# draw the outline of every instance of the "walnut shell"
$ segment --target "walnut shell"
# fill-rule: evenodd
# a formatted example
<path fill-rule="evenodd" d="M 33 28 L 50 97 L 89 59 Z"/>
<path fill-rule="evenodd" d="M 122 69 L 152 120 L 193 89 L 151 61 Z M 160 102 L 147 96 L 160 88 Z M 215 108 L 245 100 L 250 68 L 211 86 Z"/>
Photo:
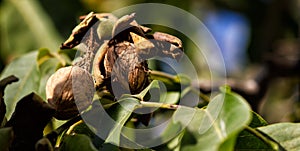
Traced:
<path fill-rule="evenodd" d="M 77 115 L 82 111 L 86 109 L 92 102 L 94 94 L 94 83 L 91 75 L 85 70 L 77 66 L 71 66 L 65 67 L 60 69 L 53 74 L 48 80 L 46 86 L 46 94 L 48 103 L 56 109 L 54 117 L 60 120 L 66 120 L 71 118 Z"/>

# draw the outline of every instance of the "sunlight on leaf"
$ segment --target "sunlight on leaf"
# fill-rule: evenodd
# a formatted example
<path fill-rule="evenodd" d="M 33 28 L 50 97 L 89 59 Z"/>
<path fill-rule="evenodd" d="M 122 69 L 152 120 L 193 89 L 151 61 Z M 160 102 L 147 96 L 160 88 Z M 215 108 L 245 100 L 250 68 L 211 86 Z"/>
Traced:
<path fill-rule="evenodd" d="M 7 112 L 6 117 L 9 118 L 14 110 L 15 107 L 18 100 L 19 100 L 26 95 L 32 92 L 37 92 L 35 93 L 39 94 L 40 76 L 36 62 L 37 52 L 35 51 L 22 56 L 22 57 L 16 59 L 7 66 L 6 67 L 2 73 L 0 79 L 10 75 L 14 75 L 20 79 L 19 81 L 14 84 L 10 86 L 5 90 L 5 94 L 4 99 L 7 106 Z"/>
<path fill-rule="evenodd" d="M 251 115 L 250 108 L 247 102 L 240 96 L 234 93 L 227 91 L 222 93 L 213 98 L 212 100 L 204 111 L 198 110 L 197 111 L 192 122 L 188 125 L 188 129 L 197 139 L 197 143 L 193 145 L 188 145 L 183 147 L 183 150 L 206 150 L 210 151 L 217 150 L 221 149 L 221 145 L 223 150 L 233 150 L 235 140 L 238 134 L 243 128 L 243 127 L 249 123 L 251 119 Z"/>
<path fill-rule="evenodd" d="M 113 125 L 111 130 L 108 136 L 105 141 L 105 143 L 111 143 L 115 145 L 119 145 L 120 141 L 120 137 L 121 135 L 122 129 L 126 122 L 129 118 L 133 111 L 139 103 L 137 99 L 131 98 L 122 98 L 118 101 L 119 103 L 112 106 L 109 111 L 110 116 L 115 120 L 115 125 Z M 111 111 L 113 112 L 110 112 Z"/>
<path fill-rule="evenodd" d="M 166 95 L 166 97 L 164 101 L 164 102 L 161 103 L 171 104 L 175 104 L 179 101 L 180 93 L 178 92 L 168 92 Z"/>
<path fill-rule="evenodd" d="M 259 127 L 258 129 L 272 138 L 276 141 L 287 150 L 290 151 L 299 151 L 300 149 L 300 124 L 298 123 L 277 123 L 279 124 L 274 124 L 262 127 Z"/>

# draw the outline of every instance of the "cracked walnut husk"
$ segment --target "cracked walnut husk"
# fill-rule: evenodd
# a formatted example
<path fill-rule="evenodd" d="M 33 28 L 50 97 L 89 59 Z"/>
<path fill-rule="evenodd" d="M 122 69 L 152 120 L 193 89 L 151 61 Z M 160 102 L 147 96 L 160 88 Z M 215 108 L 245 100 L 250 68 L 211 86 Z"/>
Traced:
<path fill-rule="evenodd" d="M 91 103 L 94 95 L 94 83 L 91 75 L 85 70 L 77 66 L 70 66 L 61 68 L 52 75 L 48 80 L 46 86 L 46 95 L 48 103 L 56 109 L 54 116 L 57 119 L 62 120 L 66 120 L 76 116 L 82 111 L 86 109 Z"/>

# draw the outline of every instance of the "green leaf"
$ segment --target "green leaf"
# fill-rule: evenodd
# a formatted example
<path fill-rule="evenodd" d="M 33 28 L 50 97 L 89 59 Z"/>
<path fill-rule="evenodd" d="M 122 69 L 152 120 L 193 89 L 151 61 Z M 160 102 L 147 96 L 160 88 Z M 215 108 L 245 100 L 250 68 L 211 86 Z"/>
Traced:
<path fill-rule="evenodd" d="M 62 144 L 60 148 L 60 151 L 97 151 L 97 149 L 93 146 L 92 142 L 88 136 L 82 134 L 78 134 L 76 135 L 71 135 L 64 137 L 63 143 Z"/>
<path fill-rule="evenodd" d="M 102 151 L 120 151 L 119 147 L 116 146 L 109 143 L 106 143 L 102 145 L 100 149 Z"/>
<path fill-rule="evenodd" d="M 120 138 L 122 131 L 122 129 L 126 122 L 128 120 L 136 106 L 139 105 L 139 101 L 137 99 L 133 98 L 121 98 L 118 102 L 118 104 L 116 104 L 111 107 L 110 107 L 108 112 L 111 117 L 115 120 L 115 125 L 112 125 L 112 128 L 108 136 L 105 141 L 105 143 L 109 143 L 119 146 L 120 142 Z"/>
<path fill-rule="evenodd" d="M 60 67 L 63 62 L 65 62 L 59 55 L 55 53 L 51 53 L 48 49 L 40 49 L 39 51 L 35 51 L 24 55 L 12 61 L 4 70 L 1 75 L 1 79 L 9 75 L 14 75 L 20 79 L 18 82 L 10 86 L 5 90 L 5 94 L 4 99 L 6 103 L 7 107 L 7 112 L 6 117 L 9 119 L 14 109 L 17 102 L 26 95 L 32 92 L 34 92 L 40 96 L 45 100 L 46 99 L 45 90 L 46 83 L 49 77 L 56 71 L 58 67 Z"/>
<path fill-rule="evenodd" d="M 3 126 L 6 121 L 6 116 L 5 118 L 6 110 L 6 104 L 5 104 L 3 96 L 4 96 L 4 93 L 6 86 L 14 82 L 17 82 L 19 79 L 16 77 L 12 75 L 10 76 L 0 80 L 0 129 Z"/>
<path fill-rule="evenodd" d="M 240 150 L 248 150 L 265 149 L 272 150 L 272 147 L 268 145 L 258 137 L 255 135 L 246 130 L 243 130 L 239 135 L 236 142 L 235 149 Z M 248 125 L 253 128 L 254 128 L 267 125 L 267 122 L 258 114 L 252 111 L 252 120 L 250 124 Z"/>
<path fill-rule="evenodd" d="M 6 3 L 6 7 L 14 10 L 10 13 L 5 13 L 1 12 L 2 17 L 6 19 L 6 20 L 3 19 L 3 23 L 5 21 L 5 25 L 11 25 L 7 27 L 7 28 L 13 31 L 14 29 L 18 38 L 20 38 L 20 41 L 25 41 L 35 44 L 36 48 L 40 47 L 44 47 L 51 48 L 51 50 L 55 50 L 59 45 L 62 40 L 60 36 L 56 30 L 55 27 L 49 17 L 44 11 L 42 7 L 37 0 L 25 1 L 20 2 L 15 0 L 11 0 Z M 30 40 L 24 38 L 29 38 L 27 35 L 23 35 L 22 40 L 19 33 L 17 33 L 18 31 L 22 33 L 27 31 L 29 36 L 30 34 Z M 14 17 L 18 18 L 19 22 L 14 22 Z M 13 27 L 17 28 L 19 30 L 15 30 Z M 22 43 L 24 46 L 24 42 Z"/>
<path fill-rule="evenodd" d="M 180 134 L 167 144 L 169 150 L 174 150 L 174 151 L 178 150 L 179 151 L 181 146 L 180 147 L 182 139 L 184 135 L 185 131 L 182 131 Z"/>
<path fill-rule="evenodd" d="M 211 151 L 216 150 L 233 150 L 235 140 L 239 132 L 249 123 L 251 119 L 251 115 L 250 108 L 247 102 L 240 96 L 234 93 L 229 90 L 222 93 L 213 98 L 205 110 L 198 109 L 195 113 L 191 122 L 188 126 L 188 130 L 197 138 L 197 143 L 185 146 L 183 148 L 184 151 L 188 150 L 207 150 Z"/>
<path fill-rule="evenodd" d="M 166 96 L 165 100 L 161 103 L 171 104 L 175 104 L 179 101 L 180 95 L 180 93 L 178 92 L 168 92 L 166 95 Z"/>
<path fill-rule="evenodd" d="M 239 135 L 236 141 L 235 149 L 238 150 L 264 150 L 262 149 L 269 150 L 273 150 L 272 147 L 267 144 L 258 137 L 252 133 L 249 132 L 245 130 L 243 130 Z"/>
<path fill-rule="evenodd" d="M 24 1 L 20 2 L 15 0 L 9 0 L 1 2 L 0 8 L 0 26 L 1 30 L 0 35 L 1 39 L 0 46 L 0 59 L 8 61 L 15 57 L 23 54 L 37 48 L 44 47 L 50 48 L 50 50 L 57 50 L 62 40 L 59 34 L 56 30 L 49 17 L 44 11 L 44 9 L 37 0 Z"/>
<path fill-rule="evenodd" d="M 48 59 L 53 57 L 50 52 L 49 49 L 41 48 L 43 49 L 39 49 L 38 52 L 37 58 L 38 64 L 39 65 L 44 63 L 44 61 L 48 60 Z"/>
<path fill-rule="evenodd" d="M 91 130 L 90 129 L 83 121 L 82 123 L 81 123 L 77 125 L 76 125 L 72 131 L 72 133 L 79 134 L 83 134 L 89 136 L 91 138 L 95 137 L 95 133 Z"/>
<path fill-rule="evenodd" d="M 151 71 L 149 75 L 151 79 L 156 80 L 158 80 L 164 83 L 166 87 L 169 91 L 176 91 L 180 90 L 181 83 L 179 83 L 180 81 L 180 77 L 178 76 L 176 76 L 162 72 L 158 71 Z"/>
<path fill-rule="evenodd" d="M 253 111 L 252 112 L 252 120 L 250 124 L 248 125 L 253 128 L 269 125 L 268 124 L 259 114 L 258 114 Z"/>
<path fill-rule="evenodd" d="M 162 132 L 156 141 L 157 143 L 159 142 L 162 144 L 167 144 L 164 146 L 165 145 L 160 145 L 163 147 L 159 147 L 163 150 L 172 150 L 177 151 L 181 150 L 182 140 L 186 133 L 186 129 L 185 129 L 187 125 L 191 120 L 196 111 L 195 109 L 188 107 L 183 106 L 179 106 L 178 108 L 173 114 L 172 118 L 169 120 L 168 121 L 168 125 L 165 127 L 161 127 Z"/>
<path fill-rule="evenodd" d="M 168 100 L 166 100 L 171 98 L 167 98 L 167 90 L 163 82 L 162 82 L 158 80 L 153 80 L 143 91 L 136 95 L 133 95 L 140 99 L 144 101 L 154 102 L 167 103 Z M 178 100 L 179 99 L 175 100 L 177 102 Z M 172 101 L 174 101 L 173 99 Z M 179 96 L 179 93 L 178 94 Z"/>
<path fill-rule="evenodd" d="M 158 102 L 168 104 L 175 104 L 179 101 L 180 95 L 180 93 L 178 92 L 172 91 L 168 92 L 164 83 L 158 80 L 153 80 L 148 87 L 147 87 L 139 94 L 136 96 L 139 98 L 145 99 L 147 96 L 147 94 L 149 94 L 151 98 L 148 100 L 146 101 L 154 102 Z"/>
<path fill-rule="evenodd" d="M 10 75 L 14 75 L 20 79 L 18 82 L 6 88 L 5 93 L 4 99 L 7 106 L 7 112 L 6 117 L 9 118 L 14 110 L 14 109 L 16 105 L 17 101 L 24 97 L 26 95 L 32 92 L 36 92 L 38 95 L 40 84 L 40 76 L 36 62 L 37 52 L 35 51 L 22 56 L 22 57 L 16 59 L 9 64 L 4 70 L 1 75 L 0 79 L 1 79 Z"/>
<path fill-rule="evenodd" d="M 52 74 L 64 63 L 64 61 L 58 59 L 57 55 L 54 55 L 54 53 L 52 53 L 47 49 L 39 49 L 37 57 L 37 62 L 38 68 L 40 75 L 40 82 L 39 89 L 38 91 L 40 96 L 45 100 L 46 100 L 46 94 L 45 89 L 47 81 Z"/>
<path fill-rule="evenodd" d="M 155 88 L 159 88 L 159 81 L 157 80 L 153 80 L 143 91 L 136 95 L 136 97 L 141 99 L 142 101 L 143 99 L 149 91 L 151 89 Z"/>
<path fill-rule="evenodd" d="M 272 138 L 276 141 L 283 147 L 287 150 L 290 151 L 299 151 L 300 149 L 300 124 L 298 123 L 277 123 L 279 124 L 274 124 L 262 127 L 259 127 L 258 129 Z"/>
<path fill-rule="evenodd" d="M 8 151 L 13 139 L 13 129 L 10 127 L 6 128 L 4 128 L 0 129 L 0 150 L 3 151 Z"/>

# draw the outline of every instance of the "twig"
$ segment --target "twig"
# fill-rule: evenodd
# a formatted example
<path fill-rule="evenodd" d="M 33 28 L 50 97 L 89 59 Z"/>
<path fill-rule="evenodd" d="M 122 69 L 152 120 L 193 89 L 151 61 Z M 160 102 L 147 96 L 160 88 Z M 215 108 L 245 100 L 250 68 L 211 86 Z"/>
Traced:
<path fill-rule="evenodd" d="M 167 104 L 156 102 L 148 102 L 140 101 L 140 105 L 137 106 L 136 109 L 139 108 L 146 108 L 144 107 L 156 108 L 171 109 L 176 109 L 181 105 Z"/>

